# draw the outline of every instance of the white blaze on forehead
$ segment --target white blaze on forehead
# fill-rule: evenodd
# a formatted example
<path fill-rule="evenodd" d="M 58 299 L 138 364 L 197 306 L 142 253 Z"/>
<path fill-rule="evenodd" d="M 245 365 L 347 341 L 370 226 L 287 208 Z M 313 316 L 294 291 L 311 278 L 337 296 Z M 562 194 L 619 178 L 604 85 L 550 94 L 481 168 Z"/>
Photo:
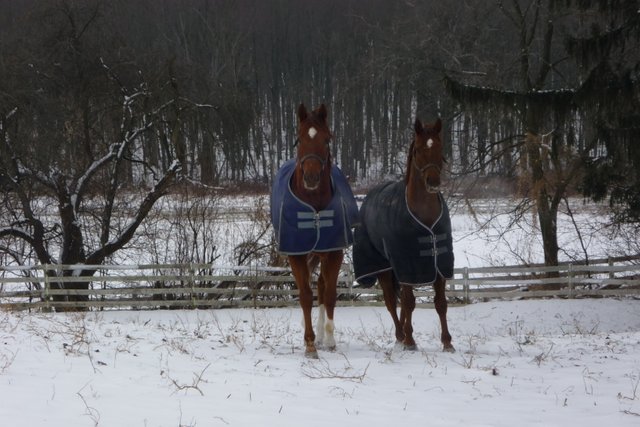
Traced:
<path fill-rule="evenodd" d="M 433 139 L 429 138 L 431 139 L 428 139 L 427 143 L 426 143 L 428 148 L 432 148 L 434 142 Z"/>
<path fill-rule="evenodd" d="M 317 133 L 317 131 L 314 127 L 310 127 L 308 131 L 308 133 L 309 137 L 313 139 Z"/>

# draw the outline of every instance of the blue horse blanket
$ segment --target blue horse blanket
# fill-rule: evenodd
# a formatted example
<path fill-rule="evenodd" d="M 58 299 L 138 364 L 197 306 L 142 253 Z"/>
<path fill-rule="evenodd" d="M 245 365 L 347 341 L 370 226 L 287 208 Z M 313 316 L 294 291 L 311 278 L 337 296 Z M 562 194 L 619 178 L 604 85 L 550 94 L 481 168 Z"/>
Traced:
<path fill-rule="evenodd" d="M 274 228 L 279 252 L 286 255 L 293 255 L 306 254 L 312 252 L 325 252 L 347 248 L 353 243 L 353 235 L 351 229 L 358 219 L 358 208 L 348 181 L 340 169 L 332 164 L 331 175 L 333 196 L 328 206 L 317 213 L 313 207 L 296 197 L 291 190 L 290 184 L 296 165 L 296 159 L 291 159 L 282 165 L 276 176 L 272 187 L 271 198 L 271 221 Z"/>
<path fill-rule="evenodd" d="M 366 197 L 360 209 L 360 222 L 355 229 L 353 252 L 354 271 L 357 281 L 362 285 L 372 286 L 375 282 L 378 273 L 392 269 L 399 283 L 409 285 L 433 284 L 440 273 L 445 279 L 453 277 L 454 258 L 449 211 L 443 196 L 438 194 L 442 207 L 441 214 L 432 227 L 423 224 L 409 210 L 406 199 L 406 186 L 404 181 L 386 183 L 373 189 Z"/>

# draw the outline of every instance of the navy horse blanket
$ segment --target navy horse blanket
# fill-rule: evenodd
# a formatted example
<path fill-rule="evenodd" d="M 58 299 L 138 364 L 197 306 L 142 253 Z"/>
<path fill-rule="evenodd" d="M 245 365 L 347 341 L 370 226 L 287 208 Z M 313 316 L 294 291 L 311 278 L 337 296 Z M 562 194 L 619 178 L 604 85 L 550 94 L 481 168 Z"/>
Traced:
<path fill-rule="evenodd" d="M 298 255 L 313 252 L 325 252 L 344 249 L 353 244 L 353 235 L 351 229 L 358 219 L 358 208 L 348 181 L 338 166 L 332 165 L 331 176 L 333 196 L 328 206 L 324 209 L 318 212 L 311 206 L 295 196 L 291 190 L 290 184 L 296 165 L 296 159 L 291 159 L 282 165 L 276 176 L 272 187 L 271 198 L 271 221 L 274 228 L 279 252 L 286 255 Z"/>
<path fill-rule="evenodd" d="M 406 198 L 406 186 L 404 181 L 385 183 L 375 188 L 367 195 L 360 210 L 360 222 L 355 231 L 353 251 L 354 272 L 357 280 L 361 285 L 372 286 L 376 280 L 376 274 L 392 269 L 399 283 L 409 285 L 433 284 L 440 273 L 446 280 L 453 277 L 454 259 L 449 211 L 442 194 L 438 194 L 442 207 L 441 214 L 432 227 L 423 224 L 409 210 Z"/>

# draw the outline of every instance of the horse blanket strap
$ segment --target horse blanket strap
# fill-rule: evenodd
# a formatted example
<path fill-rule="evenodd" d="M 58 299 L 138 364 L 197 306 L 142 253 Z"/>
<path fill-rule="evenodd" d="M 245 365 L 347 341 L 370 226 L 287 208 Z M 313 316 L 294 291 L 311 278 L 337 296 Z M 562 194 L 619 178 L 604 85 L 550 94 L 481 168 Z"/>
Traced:
<path fill-rule="evenodd" d="M 357 281 L 362 285 L 372 286 L 376 280 L 375 274 L 392 269 L 400 284 L 413 285 L 432 284 L 440 273 L 446 279 L 453 277 L 454 259 L 449 211 L 444 198 L 439 194 L 442 209 L 439 217 L 433 226 L 429 227 L 419 221 L 408 208 L 406 197 L 406 187 L 403 181 L 386 183 L 375 188 L 367 195 L 360 210 L 360 221 L 355 230 L 353 253 L 354 271 Z"/>
<path fill-rule="evenodd" d="M 291 159 L 282 165 L 276 176 L 272 187 L 271 198 L 271 221 L 274 228 L 279 252 L 286 255 L 306 254 L 312 252 L 325 252 L 347 248 L 353 243 L 353 235 L 351 229 L 358 219 L 358 208 L 348 181 L 340 169 L 332 164 L 331 173 L 331 178 L 333 190 L 333 196 L 328 206 L 317 213 L 313 207 L 296 197 L 291 190 L 290 184 L 296 165 L 296 159 Z"/>

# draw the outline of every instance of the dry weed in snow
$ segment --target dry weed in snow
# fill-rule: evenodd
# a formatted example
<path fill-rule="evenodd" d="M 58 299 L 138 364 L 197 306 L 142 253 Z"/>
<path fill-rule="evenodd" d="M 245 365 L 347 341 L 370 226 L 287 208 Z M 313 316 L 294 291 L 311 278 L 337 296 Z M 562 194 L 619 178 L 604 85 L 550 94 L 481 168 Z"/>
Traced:
<path fill-rule="evenodd" d="M 320 360 L 305 359 L 299 308 L 253 310 L 104 312 L 80 314 L 57 314 L 1 313 L 0 320 L 0 423 L 15 426 L 201 426 L 262 424 L 267 419 L 280 426 L 321 423 L 329 413 L 335 424 L 381 426 L 397 422 L 449 426 L 457 425 L 526 426 L 533 425 L 636 426 L 640 419 L 640 301 L 596 299 L 492 302 L 449 308 L 449 321 L 458 352 L 451 354 L 441 352 L 439 324 L 434 309 L 416 309 L 414 325 L 419 351 L 409 352 L 397 349 L 390 317 L 383 307 L 339 307 L 336 311 L 337 352 L 320 350 Z"/>

